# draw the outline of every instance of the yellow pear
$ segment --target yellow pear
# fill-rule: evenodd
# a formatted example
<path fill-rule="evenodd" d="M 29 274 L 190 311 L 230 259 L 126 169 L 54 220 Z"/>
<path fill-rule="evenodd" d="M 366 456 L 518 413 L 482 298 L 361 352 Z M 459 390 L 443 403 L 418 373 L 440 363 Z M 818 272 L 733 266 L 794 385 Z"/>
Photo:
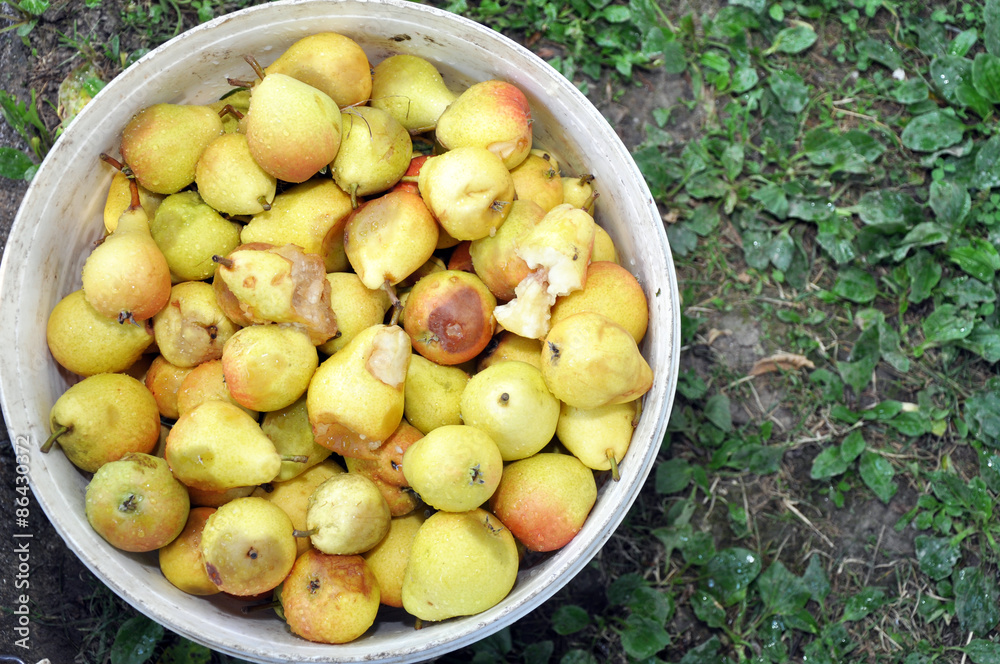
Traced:
<path fill-rule="evenodd" d="M 516 581 L 519 559 L 515 538 L 498 518 L 483 509 L 476 509 L 464 512 L 436 512 L 422 524 L 414 537 L 401 591 L 402 605 L 407 612 L 423 620 L 438 621 L 453 617 L 480 613 L 496 605 L 507 596 Z"/>
<path fill-rule="evenodd" d="M 387 111 L 369 106 L 345 108 L 342 113 L 342 138 L 340 148 L 335 159 L 330 164 L 331 175 L 340 187 L 351 194 L 353 199 L 386 191 L 400 180 L 409 167 L 412 154 L 412 142 L 409 134 L 403 125 Z"/>
<path fill-rule="evenodd" d="M 446 85 L 439 71 L 431 62 L 418 56 L 407 54 L 399 54 L 388 57 L 375 66 L 372 79 L 371 106 L 390 112 L 410 133 L 418 133 L 431 130 L 436 126 L 438 118 L 457 97 Z"/>
<path fill-rule="evenodd" d="M 186 485 L 216 491 L 270 482 L 280 470 L 281 458 L 270 439 L 265 436 L 256 421 L 237 406 L 226 402 L 213 400 L 205 402 L 189 412 L 182 414 L 173 426 L 167 439 L 165 457 L 174 475 Z"/>
<path fill-rule="evenodd" d="M 548 391 L 539 369 L 525 362 L 506 361 L 494 364 L 472 376 L 461 396 L 461 416 L 464 423 L 486 432 L 496 444 L 504 461 L 522 459 L 538 452 L 552 440 L 559 417 L 559 401 Z"/>
<path fill-rule="evenodd" d="M 601 314 L 590 312 L 581 312 L 568 317 L 555 324 L 544 340 L 542 352 L 542 374 L 552 394 L 565 403 L 580 408 L 595 408 L 602 405 L 632 401 L 646 393 L 652 387 L 653 373 L 628 331 Z"/>
<path fill-rule="evenodd" d="M 314 179 L 291 187 L 276 195 L 269 210 L 255 214 L 243 228 L 240 235 L 242 243 L 266 243 L 278 246 L 289 244 L 296 244 L 306 253 L 320 255 L 323 259 L 327 272 L 344 269 L 344 265 L 339 263 L 337 252 L 329 252 L 324 242 L 328 235 L 342 234 L 348 215 L 352 212 L 351 197 L 330 179 Z"/>
<path fill-rule="evenodd" d="M 330 303 L 336 317 L 338 328 L 337 335 L 318 347 L 319 351 L 331 355 L 339 351 L 360 332 L 374 325 L 382 323 L 391 305 L 391 299 L 383 288 L 373 289 L 366 287 L 358 275 L 350 272 L 332 272 L 327 274 L 326 278 L 330 285 Z"/>
<path fill-rule="evenodd" d="M 511 174 L 514 184 L 516 195 L 519 200 L 530 200 L 534 202 L 547 212 L 557 205 L 562 204 L 564 200 L 562 180 L 560 176 L 558 163 L 553 155 L 546 151 L 533 149 L 525 159 L 517 166 L 511 169 Z"/>
<path fill-rule="evenodd" d="M 469 425 L 446 425 L 431 431 L 408 447 L 403 456 L 403 473 L 410 487 L 429 505 L 440 510 L 460 512 L 478 507 L 488 500 L 498 485 L 503 468 L 503 459 L 497 445 L 487 433 Z"/>
<path fill-rule="evenodd" d="M 166 197 L 150 221 L 151 234 L 167 260 L 174 281 L 199 281 L 211 278 L 216 271 L 216 264 L 212 259 L 213 255 L 226 255 L 240 245 L 240 225 L 224 218 L 202 198 L 201 191 L 183 191 Z"/>
<path fill-rule="evenodd" d="M 638 401 L 631 401 L 623 403 L 611 404 L 589 409 L 576 408 L 562 403 L 556 434 L 560 442 L 575 456 L 588 467 L 595 470 L 616 472 L 617 464 L 621 462 L 629 446 L 636 423 Z"/>
<path fill-rule="evenodd" d="M 405 379 L 412 351 L 408 335 L 400 327 L 377 324 L 359 333 L 342 349 L 322 363 L 313 375 L 307 391 L 307 406 L 316 442 L 342 455 L 369 459 L 398 426 L 403 416 Z"/>
<path fill-rule="evenodd" d="M 350 555 L 363 553 L 377 544 L 388 532 L 391 515 L 389 507 L 379 490 L 369 478 L 361 474 L 348 472 L 341 474 L 334 474 L 317 487 L 310 496 L 306 517 L 306 526 L 312 546 L 325 553 L 339 555 Z"/>
<path fill-rule="evenodd" d="M 323 32 L 307 36 L 297 41 L 284 51 L 275 62 L 266 68 L 266 74 L 280 73 L 290 76 L 324 92 L 341 108 L 355 105 L 367 101 L 371 95 L 372 85 L 371 66 L 364 51 L 359 44 L 347 36 L 332 32 Z"/>
<path fill-rule="evenodd" d="M 103 215 L 106 232 L 110 234 L 114 232 L 121 216 L 131 204 L 130 179 L 120 171 L 115 171 L 108 192 Z M 141 205 L 148 218 L 152 220 L 159 205 L 164 198 L 163 194 L 156 194 L 139 185 L 138 189 Z"/>
<path fill-rule="evenodd" d="M 512 170 L 525 159 L 530 151 L 533 141 L 531 112 L 527 98 L 519 88 L 505 81 L 490 80 L 474 84 L 460 94 L 458 98 L 440 115 L 436 129 L 436 138 L 446 149 L 453 150 L 460 147 L 473 146 L 488 149 L 502 159 L 504 166 Z"/>
<path fill-rule="evenodd" d="M 239 407 L 256 420 L 259 412 L 242 405 L 235 401 L 226 382 L 221 359 L 205 361 L 191 370 L 178 387 L 177 406 L 178 417 L 192 410 L 205 401 L 215 400 L 227 402 Z"/>
<path fill-rule="evenodd" d="M 161 415 L 170 419 L 175 419 L 179 416 L 178 407 L 178 395 L 182 382 L 193 369 L 178 367 L 170 363 L 161 355 L 157 355 L 153 360 L 144 377 L 144 383 L 146 387 L 154 397 Z"/>
<path fill-rule="evenodd" d="M 561 179 L 563 190 L 563 202 L 592 214 L 595 198 L 595 191 L 593 185 L 594 176 L 586 173 L 585 175 L 576 177 L 568 176 L 562 176 Z"/>
<path fill-rule="evenodd" d="M 196 167 L 195 182 L 201 197 L 213 208 L 222 213 L 230 215 L 247 215 L 259 213 L 268 208 L 276 193 L 276 179 L 255 162 L 250 152 L 246 136 L 238 132 L 222 134 L 209 143 L 200 157 Z M 229 252 L 223 251 L 216 253 L 224 254 Z"/>
<path fill-rule="evenodd" d="M 558 297 L 551 310 L 550 324 L 554 325 L 559 321 L 581 311 L 591 311 L 603 314 L 629 331 L 638 344 L 644 336 L 648 325 L 648 303 L 642 288 L 637 279 L 626 269 L 613 262 L 592 262 L 588 269 L 586 284 L 583 289 Z"/>
<path fill-rule="evenodd" d="M 413 354 L 406 378 L 405 388 L 404 413 L 407 421 L 425 434 L 441 426 L 461 424 L 461 395 L 471 377 L 459 367 L 440 365 L 417 354 Z"/>
<path fill-rule="evenodd" d="M 46 338 L 49 349 L 56 361 L 68 370 L 83 377 L 101 373 L 124 371 L 134 364 L 153 343 L 153 328 L 149 321 L 142 323 L 121 323 L 98 313 L 87 301 L 81 289 L 71 293 L 58 302 L 49 315 L 46 328 Z"/>
<path fill-rule="evenodd" d="M 593 249 L 591 257 L 591 262 L 597 262 L 606 261 L 615 263 L 619 263 L 618 253 L 613 240 L 607 231 L 602 227 L 598 225 L 595 230 L 595 237 Z"/>
<path fill-rule="evenodd" d="M 291 405 L 303 395 L 318 364 L 318 352 L 306 332 L 296 326 L 282 325 L 255 325 L 242 328 L 227 340 L 223 348 L 222 363 L 226 384 L 234 400 L 245 407 L 262 412 L 278 410 Z"/>
<path fill-rule="evenodd" d="M 282 509 L 276 505 L 258 497 L 236 498 L 218 508 L 207 520 L 202 532 L 200 547 L 208 577 L 224 592 L 239 596 L 259 595 L 276 587 L 286 578 L 296 559 L 296 546 L 291 521 Z"/>
<path fill-rule="evenodd" d="M 389 531 L 381 541 L 363 555 L 369 567 L 376 578 L 380 589 L 381 603 L 393 607 L 402 608 L 402 585 L 414 538 L 421 525 L 426 521 L 427 517 L 423 510 L 417 510 L 406 515 L 393 518 L 390 523 Z"/>
<path fill-rule="evenodd" d="M 477 371 L 482 371 L 493 364 L 507 360 L 514 360 L 528 363 L 540 369 L 541 365 L 541 355 L 542 345 L 540 340 L 526 338 L 505 330 L 496 335 L 477 361 Z"/>
<path fill-rule="evenodd" d="M 187 521 L 180 535 L 167 545 L 158 550 L 158 558 L 160 569 L 166 579 L 177 588 L 189 594 L 203 596 L 216 594 L 222 591 L 211 581 L 206 570 L 200 547 L 202 532 L 209 516 L 217 510 L 213 507 L 194 507 L 189 512 Z"/>
<path fill-rule="evenodd" d="M 174 285 L 171 290 L 168 305 L 153 318 L 153 327 L 159 351 L 168 362 L 178 367 L 191 368 L 210 360 L 221 358 L 224 343 L 239 329 L 225 314 L 220 306 L 215 292 L 209 284 L 199 281 L 190 281 Z"/>

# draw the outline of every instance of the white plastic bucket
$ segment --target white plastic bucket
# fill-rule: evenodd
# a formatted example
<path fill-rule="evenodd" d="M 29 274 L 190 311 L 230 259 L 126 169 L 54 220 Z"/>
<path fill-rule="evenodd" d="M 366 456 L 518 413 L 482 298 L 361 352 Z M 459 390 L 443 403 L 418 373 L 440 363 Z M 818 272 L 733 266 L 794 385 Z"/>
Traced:
<path fill-rule="evenodd" d="M 675 390 L 680 342 L 678 288 L 666 236 L 654 201 L 627 150 L 596 108 L 568 81 L 531 52 L 490 29 L 444 11 L 399 0 L 295 0 L 259 6 L 215 19 L 157 48 L 106 86 L 74 121 L 53 148 L 29 187 L 8 239 L 0 271 L 0 317 L 3 327 L 0 355 L 0 397 L 11 439 L 20 455 L 27 448 L 31 484 L 37 500 L 66 543 L 99 578 L 135 608 L 179 634 L 217 650 L 259 662 L 415 662 L 435 657 L 482 639 L 537 608 L 585 566 L 613 533 L 638 495 L 659 451 Z M 60 453 L 40 454 L 39 447 L 48 435 L 48 413 L 53 403 L 76 378 L 58 367 L 46 347 L 45 330 L 48 314 L 61 297 L 79 288 L 82 263 L 102 231 L 102 210 L 112 171 L 98 161 L 99 152 L 117 153 L 120 130 L 135 111 L 156 102 L 210 102 L 229 89 L 226 77 L 245 78 L 251 74 L 241 55 L 251 53 L 265 66 L 298 38 L 321 31 L 342 32 L 362 44 L 373 64 L 395 53 L 413 53 L 436 63 L 455 90 L 479 80 L 502 79 L 518 85 L 528 96 L 533 113 L 536 144 L 556 153 L 565 173 L 594 173 L 600 194 L 596 218 L 615 240 L 623 265 L 636 275 L 650 300 L 650 326 L 641 348 L 656 374 L 630 449 L 621 466 L 621 481 L 605 483 L 587 523 L 574 540 L 543 563 L 520 572 L 515 588 L 502 603 L 478 615 L 425 625 L 419 631 L 401 611 L 383 611 L 374 628 L 355 642 L 335 646 L 311 643 L 296 637 L 271 611 L 242 615 L 243 602 L 227 597 L 202 598 L 186 595 L 164 579 L 154 554 L 127 554 L 112 548 L 88 526 L 84 513 L 84 492 L 88 479 Z"/>

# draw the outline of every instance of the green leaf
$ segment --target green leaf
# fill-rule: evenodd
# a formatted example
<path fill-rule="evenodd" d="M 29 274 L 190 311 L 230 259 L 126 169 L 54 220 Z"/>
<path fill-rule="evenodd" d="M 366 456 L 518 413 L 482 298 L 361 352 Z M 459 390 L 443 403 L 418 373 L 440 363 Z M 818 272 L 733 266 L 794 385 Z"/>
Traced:
<path fill-rule="evenodd" d="M 960 100 L 959 91 L 966 87 L 971 87 L 972 81 L 972 61 L 968 59 L 951 55 L 943 55 L 933 59 L 930 65 L 930 79 L 938 94 L 953 106 L 960 107 L 966 105 Z"/>
<path fill-rule="evenodd" d="M 581 607 L 576 605 L 562 605 L 553 613 L 551 622 L 552 628 L 555 632 L 563 636 L 577 632 L 585 628 L 590 625 L 590 617 L 587 611 Z"/>
<path fill-rule="evenodd" d="M 212 655 L 211 650 L 204 646 L 192 642 L 181 637 L 179 640 L 166 648 L 160 657 L 158 664 L 209 664 Z"/>
<path fill-rule="evenodd" d="M 638 660 L 642 660 L 652 657 L 670 643 L 670 637 L 663 625 L 643 615 L 631 614 L 626 619 L 623 628 L 619 631 L 622 647 L 627 655 Z"/>
<path fill-rule="evenodd" d="M 727 658 L 724 659 L 720 656 L 719 651 L 721 645 L 718 637 L 713 637 L 685 654 L 678 664 L 727 664 L 730 660 Z"/>
<path fill-rule="evenodd" d="M 973 238 L 968 245 L 955 247 L 950 250 L 948 256 L 951 261 L 955 263 L 967 274 L 985 283 L 991 283 L 1000 267 L 1000 254 L 988 240 Z"/>
<path fill-rule="evenodd" d="M 922 572 L 937 582 L 951 575 L 954 566 L 961 557 L 961 551 L 959 545 L 948 538 L 941 538 L 924 535 L 918 535 L 914 540 L 916 556 Z"/>
<path fill-rule="evenodd" d="M 931 152 L 955 145 L 960 142 L 964 134 L 965 126 L 960 120 L 944 111 L 936 110 L 913 118 L 905 127 L 901 135 L 901 139 L 904 146 L 911 150 L 919 152 Z"/>
<path fill-rule="evenodd" d="M 907 300 L 914 303 L 919 303 L 930 297 L 932 290 L 940 281 L 943 271 L 941 264 L 929 252 L 921 251 L 910 257 L 905 264 L 905 268 L 910 281 L 910 292 Z"/>
<path fill-rule="evenodd" d="M 782 29 L 777 33 L 771 46 L 763 53 L 766 55 L 776 52 L 780 52 L 788 54 L 797 54 L 807 49 L 817 41 L 817 35 L 814 29 L 810 26 L 801 24 L 791 27 Z"/>
<path fill-rule="evenodd" d="M 862 455 L 859 464 L 859 472 L 864 482 L 883 503 L 888 503 L 898 490 L 897 484 L 893 481 L 894 471 L 888 460 L 875 452 L 869 450 Z"/>
<path fill-rule="evenodd" d="M 926 317 L 922 323 L 922 328 L 926 342 L 931 343 L 942 343 L 964 338 L 970 334 L 974 325 L 974 315 L 966 310 L 960 310 L 952 304 L 941 304 L 933 312 Z"/>
<path fill-rule="evenodd" d="M 880 232 L 905 232 L 923 220 L 923 213 L 921 207 L 912 196 L 903 192 L 879 189 L 863 194 L 854 208 L 863 222 L 867 225 L 876 227 Z"/>
<path fill-rule="evenodd" d="M 610 23 L 624 23 L 630 21 L 632 18 L 632 13 L 627 6 L 617 5 L 609 5 L 602 12 L 604 18 Z"/>
<path fill-rule="evenodd" d="M 689 485 L 691 476 L 691 467 L 688 461 L 682 458 L 674 458 L 661 462 L 657 465 L 655 479 L 655 491 L 660 494 L 672 494 L 683 490 Z"/>
<path fill-rule="evenodd" d="M 731 83 L 731 92 L 735 94 L 741 94 L 753 88 L 759 82 L 759 76 L 756 70 L 750 66 L 736 68 L 733 72 Z"/>
<path fill-rule="evenodd" d="M 690 599 L 691 606 L 697 618 L 712 628 L 722 628 L 726 623 L 726 613 L 724 608 L 713 595 L 703 590 L 695 590 Z"/>
<path fill-rule="evenodd" d="M 555 647 L 554 642 L 550 640 L 542 640 L 533 642 L 525 646 L 523 652 L 523 660 L 524 664 L 548 664 L 554 651 Z"/>
<path fill-rule="evenodd" d="M 891 70 L 902 68 L 903 64 L 902 59 L 895 47 L 883 42 L 871 39 L 867 39 L 857 43 L 855 48 L 859 57 L 858 62 L 858 70 L 865 71 L 868 67 L 868 60 L 879 62 Z"/>
<path fill-rule="evenodd" d="M 729 4 L 742 6 L 746 7 L 755 13 L 760 14 L 765 8 L 768 0 L 729 0 Z"/>
<path fill-rule="evenodd" d="M 976 567 L 966 567 L 953 574 L 953 583 L 955 598 L 955 614 L 963 630 L 972 633 L 976 636 L 984 636 L 1000 623 L 1000 607 L 997 602 L 1000 597 L 995 578 Z"/>
<path fill-rule="evenodd" d="M 700 236 L 705 237 L 712 233 L 718 226 L 721 222 L 721 217 L 716 207 L 708 205 L 700 205 L 693 210 L 690 217 L 685 221 L 685 225 Z"/>
<path fill-rule="evenodd" d="M 948 54 L 961 57 L 966 55 L 978 39 L 978 32 L 974 27 L 957 34 L 948 47 Z"/>
<path fill-rule="evenodd" d="M 26 180 L 30 181 L 31 177 L 37 169 L 36 165 L 28 154 L 9 147 L 0 147 L 0 177 L 17 180 Z"/>
<path fill-rule="evenodd" d="M 800 608 L 783 615 L 783 619 L 786 627 L 790 629 L 794 629 L 806 632 L 812 634 L 818 634 L 820 630 L 817 621 L 808 610 L 804 608 Z"/>
<path fill-rule="evenodd" d="M 930 186 L 929 204 L 939 222 L 955 227 L 961 224 L 971 209 L 971 196 L 966 188 L 955 182 L 945 182 L 933 181 Z"/>
<path fill-rule="evenodd" d="M 572 649 L 565 653 L 560 660 L 560 664 L 599 664 L 598 660 L 591 652 L 580 649 Z"/>
<path fill-rule="evenodd" d="M 973 86 L 979 94 L 992 103 L 1000 103 L 1000 57 L 985 53 L 979 53 L 973 62 L 972 69 L 972 76 Z"/>
<path fill-rule="evenodd" d="M 717 393 L 707 400 L 704 407 L 704 412 L 706 419 L 724 432 L 728 432 L 732 431 L 732 418 L 730 408 L 730 400 L 724 393 Z"/>
<path fill-rule="evenodd" d="M 143 664 L 151 659 L 157 645 L 163 637 L 165 632 L 162 626 L 143 615 L 136 615 L 123 623 L 116 634 L 114 642 L 111 647 L 110 656 L 110 664 Z"/>
<path fill-rule="evenodd" d="M 964 403 L 964 417 L 974 435 L 989 447 L 994 448 L 1000 447 L 1000 378 L 991 378 L 986 383 L 984 389 L 973 394 Z"/>
<path fill-rule="evenodd" d="M 810 472 L 811 479 L 825 479 L 843 474 L 850 467 L 850 462 L 844 460 L 839 446 L 834 446 L 823 449 L 814 459 Z"/>
<path fill-rule="evenodd" d="M 746 595 L 749 586 L 760 573 L 761 569 L 761 564 L 757 555 L 745 549 L 736 547 L 719 551 L 708 563 L 706 567 L 706 584 L 708 589 L 715 594 L 724 606 L 729 606 L 743 599 Z"/>
<path fill-rule="evenodd" d="M 929 96 L 929 90 L 927 85 L 922 79 L 916 78 L 912 78 L 901 82 L 898 84 L 892 94 L 897 101 L 903 104 L 913 104 L 927 100 Z"/>
<path fill-rule="evenodd" d="M 765 605 L 772 613 L 780 615 L 790 614 L 799 609 L 804 608 L 810 597 L 809 591 L 805 586 L 800 578 L 791 573 L 780 561 L 775 561 L 757 578 L 757 582 L 761 597 Z"/>
<path fill-rule="evenodd" d="M 843 621 L 849 622 L 859 620 L 882 607 L 885 603 L 886 597 L 884 592 L 881 588 L 868 587 L 855 594 L 850 596 L 845 603 Z"/>
<path fill-rule="evenodd" d="M 692 176 L 685 185 L 685 189 L 692 197 L 700 199 L 709 198 L 722 198 L 728 190 L 727 182 L 721 177 L 721 173 L 714 171 L 703 171 Z"/>
<path fill-rule="evenodd" d="M 830 582 L 818 555 L 812 555 L 806 570 L 802 577 L 803 585 L 808 591 L 812 600 L 821 604 L 829 594 L 831 590 Z"/>
<path fill-rule="evenodd" d="M 836 295 L 856 303 L 865 303 L 873 301 L 877 294 L 877 287 L 874 277 L 866 271 L 856 267 L 850 266 L 840 270 L 832 290 Z"/>
<path fill-rule="evenodd" d="M 858 457 L 865 450 L 866 444 L 862 433 L 860 429 L 855 429 L 848 434 L 841 443 L 840 448 L 841 457 L 844 462 L 849 463 Z"/>
<path fill-rule="evenodd" d="M 983 9 L 983 18 L 985 26 L 983 37 L 984 45 L 988 53 L 996 56 L 1000 56 L 1000 0 L 986 0 Z"/>
<path fill-rule="evenodd" d="M 643 584 L 634 590 L 628 602 L 628 608 L 633 613 L 651 618 L 661 624 L 665 624 L 673 616 L 676 607 L 673 597 L 666 593 Z"/>
<path fill-rule="evenodd" d="M 968 656 L 972 664 L 1000 664 L 1000 644 L 981 639 L 975 639 L 970 642 L 962 649 Z"/>
<path fill-rule="evenodd" d="M 809 99 L 809 89 L 801 77 L 793 71 L 775 71 L 768 79 L 769 86 L 777 99 L 778 103 L 782 109 L 789 113 L 796 114 L 804 109 Z"/>
<path fill-rule="evenodd" d="M 47 0 L 21 0 L 17 4 L 21 9 L 33 16 L 40 16 L 49 8 L 50 4 Z"/>
<path fill-rule="evenodd" d="M 1000 185 L 1000 167 L 997 163 L 1000 158 L 1000 136 L 995 135 L 981 143 L 975 157 L 975 175 L 972 184 L 979 189 L 989 189 Z"/>

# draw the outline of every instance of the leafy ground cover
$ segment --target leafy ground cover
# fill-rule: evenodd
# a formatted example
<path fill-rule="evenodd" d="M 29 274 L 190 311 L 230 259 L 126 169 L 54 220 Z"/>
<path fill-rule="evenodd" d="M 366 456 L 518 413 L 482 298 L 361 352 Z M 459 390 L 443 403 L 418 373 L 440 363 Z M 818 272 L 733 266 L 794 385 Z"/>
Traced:
<path fill-rule="evenodd" d="M 627 141 L 661 209 L 683 289 L 682 364 L 678 395 L 658 466 L 624 524 L 590 566 L 553 600 L 518 624 L 442 661 L 589 664 L 593 662 L 879 662 L 905 664 L 1000 662 L 999 529 L 994 514 L 1000 489 L 1000 324 L 995 287 L 1000 264 L 1000 134 L 1000 1 L 926 3 L 913 0 L 694 0 L 659 4 L 652 0 L 443 0 L 437 4 L 503 30 L 547 59 L 595 100 Z M 116 11 L 126 32 L 103 43 L 47 22 L 45 0 L 10 3 L 12 31 L 30 43 L 51 28 L 78 52 L 75 95 L 83 99 L 130 59 L 188 26 L 244 4 L 192 0 L 86 1 L 87 8 Z M 88 599 L 99 611 L 66 627 L 84 634 L 79 661 L 137 662 L 132 645 L 145 641 L 163 662 L 226 661 L 136 615 L 95 582 Z M 57 130 L 38 105 L 3 94 L 0 109 L 28 147 L 0 148 L 2 175 L 27 179 Z"/>

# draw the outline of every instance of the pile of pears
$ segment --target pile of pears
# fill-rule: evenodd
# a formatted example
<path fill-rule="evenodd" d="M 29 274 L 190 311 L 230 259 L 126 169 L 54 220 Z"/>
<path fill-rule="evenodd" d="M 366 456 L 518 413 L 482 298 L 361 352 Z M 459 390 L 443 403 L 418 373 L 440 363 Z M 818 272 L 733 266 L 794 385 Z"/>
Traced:
<path fill-rule="evenodd" d="M 230 80 L 231 91 L 211 105 L 156 104 L 139 111 L 122 130 L 119 157 L 104 154 L 95 166 L 114 171 L 103 216 L 106 234 L 82 267 L 82 288 L 59 301 L 48 318 L 47 339 L 53 357 L 81 379 L 54 403 L 44 452 L 57 443 L 72 463 L 92 476 L 85 495 L 87 519 L 99 534 L 120 550 L 156 553 L 164 577 L 194 596 L 222 593 L 274 607 L 293 633 L 312 641 L 341 644 L 364 635 L 377 618 L 380 606 L 401 607 L 420 623 L 479 613 L 504 600 L 520 569 L 573 540 L 596 502 L 599 481 L 616 480 L 654 374 L 638 349 L 649 320 L 643 286 L 619 263 L 613 239 L 593 219 L 597 195 L 590 175 L 562 175 L 556 155 L 533 144 L 531 109 L 520 88 L 494 79 L 453 92 L 433 63 L 411 54 L 393 55 L 372 66 L 364 50 L 348 36 L 323 32 L 299 40 L 266 68 L 247 56 L 247 80 Z"/>

